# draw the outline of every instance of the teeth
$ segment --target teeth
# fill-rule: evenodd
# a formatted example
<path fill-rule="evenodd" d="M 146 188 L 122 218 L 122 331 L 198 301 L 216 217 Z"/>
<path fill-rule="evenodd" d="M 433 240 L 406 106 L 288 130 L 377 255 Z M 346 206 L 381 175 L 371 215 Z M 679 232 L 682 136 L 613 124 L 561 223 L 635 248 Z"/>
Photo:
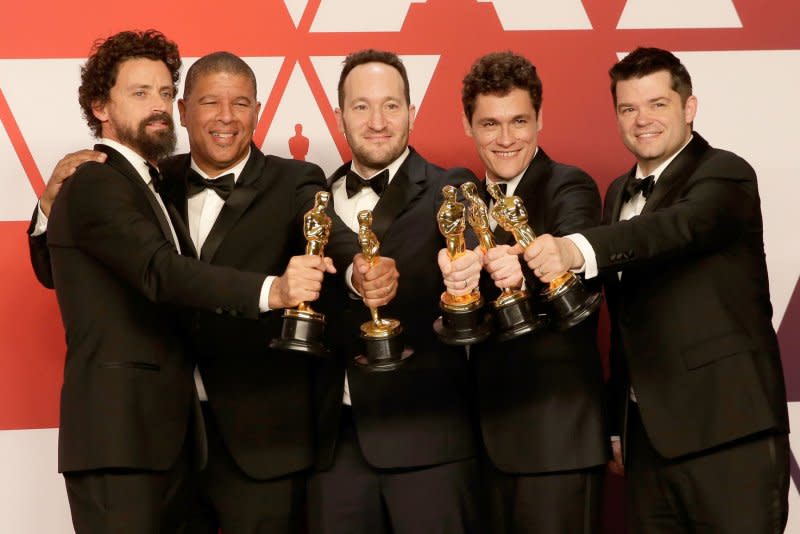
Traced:
<path fill-rule="evenodd" d="M 233 134 L 231 133 L 212 133 L 212 136 L 220 138 L 226 138 L 233 137 Z"/>

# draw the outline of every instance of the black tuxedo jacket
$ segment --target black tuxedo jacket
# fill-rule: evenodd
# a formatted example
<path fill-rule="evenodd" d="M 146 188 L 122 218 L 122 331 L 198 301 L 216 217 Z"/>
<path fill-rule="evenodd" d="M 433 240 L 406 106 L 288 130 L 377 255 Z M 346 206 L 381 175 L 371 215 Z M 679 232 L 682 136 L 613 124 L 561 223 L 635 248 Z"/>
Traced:
<path fill-rule="evenodd" d="M 468 365 L 464 349 L 440 344 L 431 326 L 440 313 L 438 305 L 443 285 L 437 262 L 438 251 L 444 246 L 444 239 L 439 232 L 436 217 L 441 201 L 441 188 L 447 184 L 456 185 L 476 178 L 468 171 L 446 172 L 424 160 L 419 154 L 412 150 L 375 207 L 373 229 L 381 242 L 380 255 L 395 259 L 400 276 L 396 299 L 378 311 L 383 316 L 399 319 L 403 326 L 406 345 L 415 351 L 402 369 L 385 373 L 367 373 L 355 367 L 354 357 L 364 352 L 359 337 L 359 325 L 370 319 L 370 313 L 361 300 L 350 298 L 342 285 L 336 293 L 329 308 L 339 311 L 328 315 L 337 319 L 336 326 L 330 329 L 336 337 L 331 341 L 337 348 L 338 358 L 327 362 L 319 371 L 319 448 L 318 467 L 326 469 L 331 463 L 338 432 L 345 367 L 347 372 L 358 440 L 368 463 L 377 468 L 401 468 L 439 464 L 471 457 L 475 451 L 475 435 L 469 409 L 470 394 Z M 348 162 L 329 179 L 331 183 L 343 176 L 350 167 Z"/>
<path fill-rule="evenodd" d="M 268 349 L 269 341 L 280 334 L 283 309 L 278 309 L 262 315 L 257 322 L 227 315 L 198 311 L 188 316 L 188 337 L 192 354 L 197 360 L 212 412 L 228 449 L 240 468 L 251 477 L 259 479 L 272 478 L 309 467 L 313 460 L 313 422 L 311 408 L 310 363 L 312 356 Z M 221 211 L 198 256 L 205 262 L 281 276 L 292 256 L 304 254 L 303 217 L 313 204 L 315 193 L 325 188 L 324 174 L 317 165 L 265 155 L 253 144 L 250 156 L 234 189 Z M 161 169 L 166 181 L 161 195 L 175 212 L 173 219 L 182 236 L 188 236 L 186 177 L 190 169 L 190 154 L 183 154 L 162 162 Z M 350 258 L 335 262 L 342 271 L 352 259 L 357 245 L 350 232 L 328 207 L 328 212 L 334 219 L 331 241 L 338 244 L 332 247 Z M 198 255 L 190 239 L 182 239 L 182 250 L 191 255 Z M 336 240 L 342 238 L 341 228 L 352 247 Z"/>
<path fill-rule="evenodd" d="M 700 451 L 764 430 L 788 431 L 786 396 L 776 336 L 771 323 L 772 313 L 763 245 L 760 203 L 755 172 L 743 159 L 729 152 L 713 148 L 698 133 L 660 176 L 640 216 L 618 223 L 627 173 L 612 183 L 606 196 L 603 226 L 583 232 L 595 251 L 600 272 L 604 277 L 612 320 L 612 370 L 618 406 L 627 405 L 628 386 L 632 384 L 648 436 L 659 453 L 670 458 Z"/>
<path fill-rule="evenodd" d="M 490 460 L 504 473 L 525 474 L 580 469 L 604 464 L 608 457 L 609 442 L 605 426 L 605 401 L 601 362 L 596 343 L 598 315 L 563 333 L 551 327 L 502 344 L 491 340 L 473 348 L 483 440 Z M 597 225 L 600 219 L 601 199 L 595 182 L 583 170 L 552 161 L 540 147 L 513 194 L 524 200 L 529 216 L 529 223 L 537 235 L 548 233 L 558 236 L 569 234 Z M 523 271 L 532 300 L 538 299 L 543 286 L 525 265 Z M 492 300 L 500 294 L 488 274 L 483 272 L 481 285 L 485 300 Z M 513 236 L 498 226 L 495 231 L 497 245 L 515 244 Z"/>
<path fill-rule="evenodd" d="M 165 214 L 138 173 L 122 155 L 105 145 L 94 147 L 109 155 L 106 164 L 86 163 L 65 183 L 53 206 L 46 237 L 32 238 L 31 245 L 35 269 L 43 284 L 55 287 L 67 339 L 67 353 L 61 399 L 59 446 L 59 471 L 73 471 L 101 468 L 168 469 L 174 462 L 184 442 L 196 399 L 192 378 L 192 363 L 178 334 L 176 306 L 189 306 L 252 318 L 258 316 L 258 297 L 265 275 L 241 273 L 227 268 L 214 267 L 180 256 L 175 250 Z M 40 262 L 48 257 L 43 250 L 45 238 L 52 270 Z"/>

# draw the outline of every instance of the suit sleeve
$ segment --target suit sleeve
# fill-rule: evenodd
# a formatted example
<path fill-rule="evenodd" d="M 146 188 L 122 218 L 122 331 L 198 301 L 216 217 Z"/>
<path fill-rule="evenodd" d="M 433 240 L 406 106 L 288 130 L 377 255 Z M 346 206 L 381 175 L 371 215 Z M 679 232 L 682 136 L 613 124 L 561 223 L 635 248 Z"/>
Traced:
<path fill-rule="evenodd" d="M 180 305 L 257 318 L 259 293 L 265 278 L 263 274 L 240 272 L 230 268 L 215 266 L 179 255 L 173 246 L 165 237 L 150 210 L 142 191 L 124 177 L 98 171 L 99 167 L 93 166 L 80 176 L 76 175 L 69 183 L 71 192 L 67 201 L 62 193 L 57 200 L 65 200 L 66 220 L 78 248 L 103 264 L 117 276 L 133 286 L 151 301 Z"/>
<path fill-rule="evenodd" d="M 601 200 L 597 186 L 593 179 L 586 173 L 576 168 L 571 168 L 560 176 L 554 174 L 551 183 L 552 187 L 548 200 L 547 231 L 553 235 L 560 236 L 578 232 L 599 225 L 601 217 Z"/>
<path fill-rule="evenodd" d="M 745 161 L 729 153 L 720 152 L 695 171 L 676 200 L 669 205 L 626 221 L 621 221 L 582 232 L 595 250 L 599 272 L 644 267 L 650 264 L 679 260 L 723 248 L 744 232 L 761 232 L 760 212 L 755 172 Z"/>
<path fill-rule="evenodd" d="M 36 277 L 43 286 L 50 289 L 54 288 L 50 259 L 49 250 L 47 246 L 47 233 L 36 236 L 31 235 L 35 229 L 38 217 L 39 209 L 37 204 L 32 216 L 31 223 L 27 231 L 29 246 L 29 253 L 32 266 Z"/>

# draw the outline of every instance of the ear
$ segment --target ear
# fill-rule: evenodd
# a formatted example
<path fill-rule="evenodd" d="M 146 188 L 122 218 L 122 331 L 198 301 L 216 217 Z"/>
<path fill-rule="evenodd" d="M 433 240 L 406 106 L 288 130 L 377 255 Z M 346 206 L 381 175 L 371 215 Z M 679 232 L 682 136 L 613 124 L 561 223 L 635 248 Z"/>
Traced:
<path fill-rule="evenodd" d="M 413 130 L 414 125 L 416 116 L 416 109 L 414 105 L 410 105 L 409 108 L 409 132 Z"/>
<path fill-rule="evenodd" d="M 337 107 L 334 111 L 336 119 L 337 127 L 340 133 L 346 137 L 346 135 L 343 118 L 341 109 Z"/>
<path fill-rule="evenodd" d="M 694 95 L 690 95 L 687 99 L 686 103 L 684 107 L 685 123 L 690 125 L 694 120 L 697 112 L 698 104 L 697 99 Z"/>
<path fill-rule="evenodd" d="M 537 124 L 537 132 L 541 132 L 541 131 L 543 127 L 543 110 L 544 109 L 540 108 L 538 113 L 537 114 L 537 120 L 536 118 Z"/>
<path fill-rule="evenodd" d="M 181 98 L 181 99 L 178 100 L 178 107 L 180 119 L 180 122 L 181 126 L 186 127 L 186 121 L 185 117 L 186 111 L 186 107 L 185 100 Z"/>
<path fill-rule="evenodd" d="M 91 106 L 93 115 L 101 122 L 107 122 L 109 119 L 107 107 L 108 106 L 108 102 L 93 101 Z"/>
<path fill-rule="evenodd" d="M 469 137 L 473 137 L 473 134 L 471 125 L 469 121 L 466 116 L 466 114 L 462 112 L 461 116 L 462 120 L 462 125 L 464 129 L 465 134 Z"/>

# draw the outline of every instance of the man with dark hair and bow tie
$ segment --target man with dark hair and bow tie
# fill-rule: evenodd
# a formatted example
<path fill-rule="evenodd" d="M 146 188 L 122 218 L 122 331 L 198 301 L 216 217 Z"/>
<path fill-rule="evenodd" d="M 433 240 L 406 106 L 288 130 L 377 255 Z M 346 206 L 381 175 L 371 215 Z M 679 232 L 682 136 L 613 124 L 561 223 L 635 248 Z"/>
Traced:
<path fill-rule="evenodd" d="M 328 249 L 334 253 L 332 259 L 304 254 L 303 216 L 314 204 L 314 195 L 325 187 L 324 173 L 315 165 L 263 154 L 251 141 L 259 110 L 254 73 L 241 58 L 226 52 L 216 52 L 199 59 L 188 69 L 183 97 L 178 103 L 181 121 L 189 133 L 190 153 L 160 161 L 163 177 L 158 190 L 171 215 L 182 253 L 211 264 L 267 273 L 264 289 L 270 300 L 257 322 L 236 315 L 213 312 L 186 312 L 183 319 L 188 350 L 195 363 L 194 378 L 206 432 L 207 462 L 198 479 L 197 496 L 187 532 L 214 534 L 218 531 L 240 533 L 302 533 L 306 474 L 313 461 L 313 428 L 309 356 L 268 349 L 269 341 L 280 334 L 282 309 L 318 299 L 324 274 L 334 272 L 334 261 L 344 271 L 359 247 L 335 215 Z M 62 159 L 48 185 L 47 197 L 77 160 L 92 154 L 80 153 Z"/>
<path fill-rule="evenodd" d="M 480 457 L 488 512 L 485 531 L 497 534 L 528 533 L 595 533 L 599 528 L 602 482 L 609 450 L 604 418 L 603 383 L 600 357 L 596 346 L 597 314 L 564 333 L 551 326 L 503 343 L 493 340 L 472 347 L 471 358 L 476 378 L 479 416 L 483 447 Z M 522 215 L 521 207 L 527 212 L 527 222 L 535 233 L 567 234 L 597 225 L 600 217 L 600 195 L 592 178 L 578 168 L 552 161 L 537 143 L 542 126 L 542 84 L 535 67 L 527 58 L 511 52 L 490 53 L 475 61 L 462 84 L 463 124 L 466 133 L 473 141 L 485 168 L 487 184 L 496 184 L 504 194 L 519 197 L 510 203 L 507 213 Z M 495 299 L 503 288 L 519 289 L 523 284 L 535 301 L 544 287 L 513 252 L 514 236 L 493 219 L 489 220 L 497 243 L 483 258 L 482 294 Z"/>
<path fill-rule="evenodd" d="M 564 238 L 542 236 L 524 252 L 529 265 L 545 283 L 565 269 L 585 270 L 586 279 L 603 276 L 612 320 L 612 392 L 615 398 L 616 428 L 623 440 L 614 444 L 614 470 L 626 475 L 631 531 L 636 533 L 679 532 L 781 533 L 787 521 L 789 466 L 787 403 L 777 340 L 771 321 L 772 312 L 762 238 L 763 231 L 756 174 L 748 163 L 733 153 L 711 147 L 692 127 L 698 105 L 688 72 L 679 59 L 666 50 L 639 47 L 610 69 L 612 95 L 622 141 L 636 159 L 636 166 L 612 183 L 606 195 L 604 225 Z"/>
<path fill-rule="evenodd" d="M 337 358 L 319 372 L 319 446 L 317 469 L 309 483 L 309 530 L 314 534 L 377 534 L 381 533 L 450 534 L 481 531 L 478 522 L 476 444 L 469 408 L 469 378 L 464 348 L 444 346 L 436 337 L 432 325 L 439 313 L 438 303 L 442 289 L 436 254 L 446 245 L 435 221 L 444 184 L 456 185 L 474 177 L 467 171 L 447 172 L 431 164 L 407 144 L 415 119 L 405 67 L 399 57 L 389 52 L 365 50 L 347 56 L 339 79 L 337 121 L 354 157 L 330 178 L 334 209 L 355 236 L 360 210 L 372 210 L 372 229 L 380 242 L 380 262 L 371 267 L 360 253 L 345 277 L 351 293 L 359 293 L 365 300 L 348 298 L 345 287 L 338 292 L 336 322 L 330 329 L 341 335 L 336 342 Z M 359 325 L 370 318 L 369 308 L 377 297 L 383 297 L 388 289 L 396 290 L 396 297 L 386 305 L 386 315 L 400 319 L 406 346 L 414 351 L 401 368 L 391 372 L 368 373 L 356 366 L 353 358 L 363 351 L 358 339 Z M 460 271 L 456 265 L 459 289 L 470 292 L 477 283 L 479 269 Z"/>

